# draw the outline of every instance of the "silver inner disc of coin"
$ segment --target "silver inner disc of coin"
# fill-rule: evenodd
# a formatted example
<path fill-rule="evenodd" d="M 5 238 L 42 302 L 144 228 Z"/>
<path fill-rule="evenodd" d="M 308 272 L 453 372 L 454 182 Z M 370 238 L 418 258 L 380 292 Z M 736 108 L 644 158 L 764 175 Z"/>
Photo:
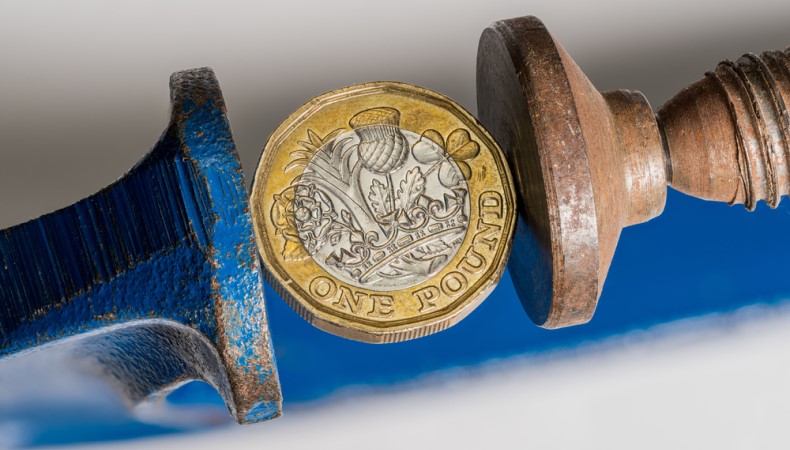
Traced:
<path fill-rule="evenodd" d="M 296 185 L 293 209 L 298 232 L 302 245 L 320 266 L 337 279 L 357 287 L 381 290 L 398 290 L 416 285 L 432 277 L 451 261 L 462 244 L 467 232 L 470 213 L 470 203 L 467 183 L 453 158 L 438 144 L 416 133 L 391 125 L 371 125 L 342 133 L 315 152 Z"/>

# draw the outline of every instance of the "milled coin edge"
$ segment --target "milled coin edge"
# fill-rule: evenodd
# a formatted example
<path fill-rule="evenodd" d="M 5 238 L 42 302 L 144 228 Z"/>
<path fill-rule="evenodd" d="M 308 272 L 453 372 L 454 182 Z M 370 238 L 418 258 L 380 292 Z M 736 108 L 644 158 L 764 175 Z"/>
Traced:
<path fill-rule="evenodd" d="M 510 255 L 517 216 L 516 203 L 516 193 L 512 175 L 503 151 L 496 141 L 478 119 L 456 102 L 443 94 L 418 86 L 401 82 L 381 81 L 353 85 L 326 92 L 315 97 L 301 106 L 276 128 L 269 136 L 257 164 L 251 188 L 250 202 L 256 243 L 264 276 L 276 292 L 295 312 L 312 325 L 326 332 L 349 339 L 369 343 L 396 343 L 427 336 L 444 330 L 458 323 L 478 307 L 490 294 L 501 279 Z M 266 149 L 277 147 L 277 142 L 323 106 L 357 95 L 365 95 L 365 90 L 395 91 L 439 101 L 450 106 L 472 123 L 491 144 L 504 189 L 503 196 L 508 212 L 503 220 L 502 237 L 498 251 L 498 264 L 491 264 L 485 275 L 475 285 L 467 290 L 478 294 L 466 294 L 441 310 L 431 314 L 428 318 L 405 324 L 401 323 L 379 326 L 341 317 L 304 304 L 286 286 L 294 282 L 285 272 L 282 277 L 274 264 L 268 264 L 265 250 L 271 246 L 260 236 L 257 217 L 264 215 L 257 207 L 258 192 L 256 188 L 265 171 L 263 163 L 266 159 Z M 445 311 L 455 305 L 450 313 Z"/>

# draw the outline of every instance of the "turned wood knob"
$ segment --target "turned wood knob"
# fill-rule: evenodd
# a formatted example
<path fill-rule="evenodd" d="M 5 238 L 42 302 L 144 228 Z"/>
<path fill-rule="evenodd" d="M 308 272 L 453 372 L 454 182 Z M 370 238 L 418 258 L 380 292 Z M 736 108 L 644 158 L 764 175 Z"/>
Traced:
<path fill-rule="evenodd" d="M 759 199 L 776 208 L 781 197 L 789 193 L 788 165 L 790 157 L 790 119 L 786 105 L 790 100 L 790 58 L 786 52 L 768 51 L 760 55 L 746 54 L 735 62 L 723 61 L 714 71 L 707 73 L 704 79 L 684 89 L 659 110 L 657 118 L 665 137 L 668 163 L 668 182 L 676 189 L 700 198 L 743 204 L 752 211 Z"/>
<path fill-rule="evenodd" d="M 633 91 L 599 92 L 536 17 L 525 17 L 496 22 L 482 33 L 478 52 L 477 83 L 479 116 L 507 154 L 518 187 L 520 216 L 510 264 L 518 296 L 531 319 L 546 329 L 586 323 L 593 315 L 622 227 L 651 220 L 663 211 L 667 185 L 697 198 L 743 204 L 751 211 L 760 199 L 774 208 L 790 190 L 790 113 L 790 56 L 788 52 L 771 51 L 721 63 L 701 80 L 682 90 L 654 114 L 643 94 Z"/>

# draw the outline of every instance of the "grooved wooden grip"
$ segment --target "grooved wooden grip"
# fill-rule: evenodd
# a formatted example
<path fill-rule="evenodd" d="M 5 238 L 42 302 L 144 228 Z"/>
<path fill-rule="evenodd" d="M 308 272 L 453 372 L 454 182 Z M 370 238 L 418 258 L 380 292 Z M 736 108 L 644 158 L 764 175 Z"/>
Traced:
<path fill-rule="evenodd" d="M 666 201 L 667 184 L 694 197 L 745 205 L 751 211 L 761 199 L 774 208 L 790 188 L 790 49 L 745 55 L 734 62 L 726 61 L 668 101 L 656 115 L 641 92 L 621 90 L 600 93 L 538 18 L 527 16 L 496 22 L 481 35 L 477 66 L 478 106 L 481 118 L 508 155 L 520 190 L 519 209 L 524 224 L 516 234 L 510 267 L 526 276 L 514 278 L 516 290 L 526 312 L 540 327 L 555 328 L 584 323 L 592 317 L 623 228 L 660 216 Z"/>
<path fill-rule="evenodd" d="M 691 195 L 707 199 L 743 204 L 752 211 L 760 199 L 775 208 L 783 195 L 790 194 L 790 112 L 790 56 L 787 51 L 766 51 L 760 55 L 748 54 L 735 61 L 724 61 L 702 79 L 679 93 L 659 110 L 658 118 L 663 130 L 670 163 L 668 177 L 672 186 Z"/>

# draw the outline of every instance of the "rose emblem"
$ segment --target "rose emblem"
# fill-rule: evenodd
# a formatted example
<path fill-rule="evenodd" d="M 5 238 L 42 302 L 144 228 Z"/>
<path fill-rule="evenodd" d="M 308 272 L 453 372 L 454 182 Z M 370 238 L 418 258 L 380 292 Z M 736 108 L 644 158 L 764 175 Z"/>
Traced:
<path fill-rule="evenodd" d="M 299 238 L 309 254 L 313 254 L 327 242 L 327 234 L 336 218 L 331 199 L 323 192 L 311 185 L 297 185 L 293 202 L 294 217 Z"/>
<path fill-rule="evenodd" d="M 278 194 L 274 195 L 274 199 L 275 203 L 271 211 L 271 218 L 275 228 L 275 235 L 282 236 L 285 240 L 282 253 L 283 257 L 286 261 L 297 261 L 309 258 L 302 245 L 297 230 L 294 214 L 294 199 L 296 191 L 296 186 L 290 186 Z"/>

